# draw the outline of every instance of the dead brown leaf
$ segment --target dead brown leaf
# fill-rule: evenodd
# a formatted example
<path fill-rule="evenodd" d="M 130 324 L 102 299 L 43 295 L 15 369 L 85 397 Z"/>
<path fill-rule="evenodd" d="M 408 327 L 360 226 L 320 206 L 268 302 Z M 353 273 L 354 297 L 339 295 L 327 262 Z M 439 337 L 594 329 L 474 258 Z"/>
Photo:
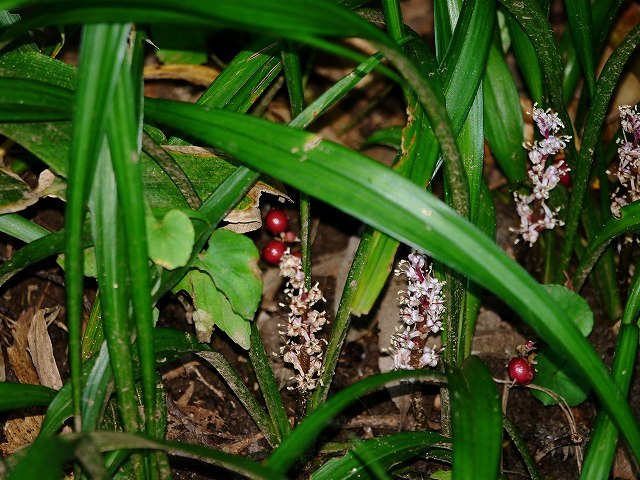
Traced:
<path fill-rule="evenodd" d="M 9 365 L 20 383 L 39 385 L 39 378 L 27 351 L 29 327 L 34 314 L 33 308 L 25 311 L 13 325 L 13 344 L 7 348 L 7 356 Z M 0 445 L 0 450 L 3 455 L 7 455 L 26 445 L 30 444 L 36 439 L 42 424 L 43 416 L 35 413 L 35 409 L 25 409 L 11 413 L 4 427 L 4 434 L 7 441 Z"/>
<path fill-rule="evenodd" d="M 32 320 L 28 335 L 29 352 L 41 384 L 50 388 L 57 390 L 62 389 L 62 380 L 58 368 L 56 364 L 51 341 L 48 331 L 48 325 L 55 320 L 60 310 L 55 310 L 45 319 L 46 309 L 40 309 L 35 314 Z"/>
<path fill-rule="evenodd" d="M 4 357 L 4 353 L 1 347 L 0 348 L 0 382 L 5 382 L 6 380 L 5 362 Z"/>
<path fill-rule="evenodd" d="M 219 70 L 214 69 L 210 67 L 202 65 L 180 64 L 168 64 L 166 65 L 160 65 L 148 66 L 144 68 L 144 76 L 145 80 L 182 80 L 200 86 L 208 87 L 219 74 Z"/>

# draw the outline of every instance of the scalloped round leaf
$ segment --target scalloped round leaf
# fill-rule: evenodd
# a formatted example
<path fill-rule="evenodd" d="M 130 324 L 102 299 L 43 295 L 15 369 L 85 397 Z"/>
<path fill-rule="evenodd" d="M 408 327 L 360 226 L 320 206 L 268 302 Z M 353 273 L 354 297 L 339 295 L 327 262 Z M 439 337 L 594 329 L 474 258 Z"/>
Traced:
<path fill-rule="evenodd" d="M 535 384 L 553 391 L 565 399 L 570 406 L 581 404 L 585 399 L 589 391 L 588 381 L 560 355 L 548 347 L 543 347 L 537 357 Z M 545 290 L 558 302 L 569 318 L 585 337 L 589 335 L 593 327 L 594 319 L 593 314 L 587 302 L 576 293 L 560 285 L 544 285 Z M 557 403 L 549 395 L 534 389 L 531 394 L 545 405 L 553 405 Z"/>
<path fill-rule="evenodd" d="M 581 373 L 574 368 L 565 360 L 559 355 L 548 348 L 543 348 L 537 356 L 535 384 L 553 391 L 560 396 L 571 406 L 575 406 L 583 402 L 586 398 L 590 389 L 588 382 Z M 556 404 L 556 401 L 544 392 L 537 390 L 531 390 L 532 395 L 547 406 Z"/>
<path fill-rule="evenodd" d="M 154 263 L 170 270 L 186 265 L 190 258 L 192 252 L 195 239 L 195 234 L 193 226 L 189 218 L 184 212 L 177 210 L 170 210 L 160 221 L 153 217 L 147 217 L 147 233 L 149 241 L 149 255 Z"/>
<path fill-rule="evenodd" d="M 543 288 L 554 298 L 581 333 L 585 337 L 589 335 L 593 327 L 594 321 L 593 313 L 586 300 L 575 292 L 563 286 L 562 285 L 543 285 Z"/>
<path fill-rule="evenodd" d="M 84 250 L 84 263 L 83 272 L 86 277 L 90 277 L 97 278 L 97 263 L 95 255 L 95 251 L 94 247 L 89 247 Z M 56 262 L 64 271 L 65 267 L 65 254 L 59 254 L 56 259 Z"/>
<path fill-rule="evenodd" d="M 259 252 L 252 240 L 242 235 L 218 228 L 212 235 L 209 242 L 209 247 L 205 254 L 200 256 L 200 261 L 196 264 L 210 275 L 218 289 L 228 298 L 232 308 L 239 315 L 246 320 L 253 319 L 262 296 L 262 283 L 261 272 L 258 266 Z"/>
<path fill-rule="evenodd" d="M 250 348 L 250 326 L 248 321 L 244 319 L 232 310 L 231 305 L 225 295 L 219 291 L 208 273 L 192 268 L 183 279 L 173 288 L 174 292 L 183 290 L 191 296 L 195 309 L 193 319 L 196 329 L 197 337 L 200 342 L 209 342 L 216 325 L 228 335 L 233 341 L 246 350 Z"/>

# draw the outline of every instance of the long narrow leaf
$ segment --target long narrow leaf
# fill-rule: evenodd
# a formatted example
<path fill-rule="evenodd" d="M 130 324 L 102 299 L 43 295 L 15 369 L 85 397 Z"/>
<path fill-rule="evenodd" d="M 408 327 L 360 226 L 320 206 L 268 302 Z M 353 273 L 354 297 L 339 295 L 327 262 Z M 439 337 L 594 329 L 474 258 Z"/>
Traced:
<path fill-rule="evenodd" d="M 101 146 L 108 107 L 115 87 L 118 69 L 124 54 L 125 43 L 129 28 L 121 25 L 98 25 L 85 27 L 80 52 L 80 72 L 74 105 L 74 121 L 69 166 L 69 186 L 67 192 L 67 205 L 65 215 L 65 248 L 67 303 L 67 315 L 69 334 L 69 356 L 72 381 L 76 432 L 81 428 L 80 410 L 81 392 L 81 330 L 83 310 L 83 270 L 82 229 L 85 208 L 99 150 Z"/>
<path fill-rule="evenodd" d="M 8 382 L 0 382 L 0 411 L 7 411 L 26 407 L 43 406 L 48 406 L 58 392 L 45 386 L 24 384 Z"/>
<path fill-rule="evenodd" d="M 502 416 L 499 396 L 494 382 L 487 368 L 478 357 L 469 356 L 459 369 L 455 369 L 448 374 L 450 395 L 452 403 L 453 451 L 453 480 L 474 478 L 487 479 L 496 478 L 499 472 L 499 463 L 502 447 Z"/>
<path fill-rule="evenodd" d="M 54 480 L 61 477 L 63 473 L 62 468 L 66 462 L 82 454 L 81 450 L 87 448 L 87 442 L 102 452 L 118 450 L 161 450 L 207 462 L 246 476 L 252 479 L 275 480 L 283 479 L 282 475 L 242 457 L 197 445 L 191 445 L 187 443 L 152 439 L 146 436 L 115 432 L 96 432 L 91 434 L 72 434 L 40 439 L 30 447 L 26 455 L 21 459 L 20 463 L 9 472 L 8 479 L 19 479 L 38 478 L 44 480 Z"/>
<path fill-rule="evenodd" d="M 617 444 L 617 438 L 618 432 L 614 424 L 605 412 L 599 412 L 591 432 L 591 438 L 588 444 L 580 479 L 586 480 L 598 478 L 607 478 L 614 460 Z M 627 324 L 622 326 L 619 332 L 612 371 L 612 378 L 620 387 L 624 394 L 628 394 L 638 351 L 638 341 L 639 337 L 638 326 L 634 324 Z"/>
<path fill-rule="evenodd" d="M 43 81 L 8 78 L 1 78 L 0 83 L 0 121 L 5 122 L 40 121 L 50 121 L 65 120 L 69 118 L 68 107 L 73 97 L 72 91 Z"/>
<path fill-rule="evenodd" d="M 455 131 L 464 122 L 475 97 L 484 73 L 486 62 L 488 56 L 496 5 L 495 0 L 468 0 L 464 2 L 454 30 L 452 39 L 442 63 L 444 68 L 443 79 L 445 86 L 447 108 Z"/>
<path fill-rule="evenodd" d="M 49 0 L 46 15 L 37 15 L 8 28 L 7 36 L 15 35 L 35 25 L 101 21 L 168 22 L 174 24 L 217 25 L 285 37 L 332 51 L 347 51 L 323 38 L 328 37 L 360 36 L 368 39 L 381 50 L 400 72 L 415 92 L 433 127 L 449 172 L 448 179 L 455 191 L 466 191 L 466 181 L 449 119 L 445 112 L 441 94 L 430 78 L 431 72 L 423 71 L 406 57 L 394 42 L 373 26 L 348 10 L 330 2 L 319 0 L 283 0 L 277 3 L 267 3 L 257 0 L 238 2 L 231 0 L 223 0 L 212 3 L 191 3 L 178 7 L 169 0 L 137 0 L 133 1 L 115 0 L 106 5 L 99 0 L 89 0 L 76 3 L 72 9 L 64 0 Z M 40 0 L 2 0 L 0 7 L 9 8 L 38 4 Z M 455 207 L 463 216 L 467 215 L 468 207 L 460 198 Z M 310 10 L 314 12 L 313 17 L 306 14 Z"/>
<path fill-rule="evenodd" d="M 543 104 L 543 88 L 542 71 L 531 41 L 518 22 L 512 15 L 507 12 L 505 18 L 508 29 L 515 58 L 522 75 L 524 81 L 528 88 L 531 97 L 535 103 Z"/>
<path fill-rule="evenodd" d="M 565 2 L 571 34 L 573 38 L 576 51 L 584 73 L 589 92 L 593 93 L 595 89 L 596 75 L 594 61 L 594 40 L 590 0 L 573 0 Z"/>
<path fill-rule="evenodd" d="M 413 378 L 440 383 L 446 381 L 446 377 L 438 373 L 424 370 L 398 371 L 375 375 L 359 381 L 341 391 L 304 419 L 291 434 L 272 454 L 267 463 L 269 467 L 280 473 L 285 473 L 299 457 L 315 440 L 318 435 L 332 420 L 338 414 L 358 398 L 370 392 L 391 381 Z"/>
<path fill-rule="evenodd" d="M 135 108 L 139 99 L 135 98 L 132 86 L 134 81 L 128 68 L 123 67 L 115 93 L 108 133 L 119 198 L 121 203 L 129 268 L 130 284 L 141 373 L 146 432 L 150 435 L 155 434 L 155 366 L 153 348 L 153 335 L 154 321 L 152 315 L 151 283 L 149 271 L 144 198 L 140 165 L 137 159 L 139 152 L 137 139 L 142 126 L 138 121 Z"/>
<path fill-rule="evenodd" d="M 249 351 L 250 360 L 256 372 L 261 371 L 261 375 L 257 375 L 258 382 L 273 424 L 274 428 L 277 433 L 275 436 L 278 443 L 291 432 L 291 428 L 288 416 L 285 409 L 281 395 L 268 359 L 268 357 L 258 329 L 255 322 L 251 322 L 251 347 Z"/>
<path fill-rule="evenodd" d="M 0 215 L 0 231 L 28 243 L 43 237 L 50 233 L 48 230 L 32 222 L 17 214 L 6 214 L 4 215 Z"/>
<path fill-rule="evenodd" d="M 529 38 L 534 49 L 550 96 L 550 102 L 548 106 L 558 113 L 566 128 L 570 130 L 571 122 L 563 100 L 562 83 L 562 65 L 559 50 L 550 24 L 541 9 L 537 1 L 523 2 L 516 0 L 499 0 L 519 23 Z M 570 143 L 568 151 L 570 164 L 573 164 L 573 144 Z"/>
<path fill-rule="evenodd" d="M 600 75 L 585 125 L 579 159 L 573 175 L 573 189 L 569 204 L 565 229 L 565 236 L 558 265 L 558 271 L 561 275 L 567 268 L 572 254 L 587 187 L 594 160 L 594 156 L 606 113 L 616 85 L 626 63 L 640 42 L 640 26 L 636 26 L 610 56 Z"/>
<path fill-rule="evenodd" d="M 490 51 L 487 63 L 487 70 L 483 81 L 484 103 L 484 121 L 487 140 L 494 156 L 502 171 L 510 182 L 516 183 L 524 181 L 526 177 L 526 156 L 522 144 L 524 140 L 524 123 L 517 89 L 512 76 L 500 51 L 494 44 Z"/>
<path fill-rule="evenodd" d="M 210 351 L 210 347 L 197 341 L 194 337 L 183 331 L 166 328 L 156 328 L 153 339 L 156 364 L 159 367 L 180 358 L 189 353 L 204 351 Z M 71 399 L 71 384 L 67 382 L 52 401 L 47 411 L 40 435 L 45 436 L 50 436 L 55 434 L 72 414 Z M 111 379 L 111 368 L 105 346 L 102 356 L 94 356 L 83 363 L 83 379 L 86 383 L 91 382 L 92 388 L 106 390 Z"/>
<path fill-rule="evenodd" d="M 129 291 L 127 279 L 127 263 L 124 248 L 124 234 L 119 202 L 117 196 L 117 189 L 109 152 L 106 143 L 97 168 L 96 180 L 90 201 L 91 218 L 96 256 L 97 274 L 103 323 L 108 352 L 100 353 L 109 359 L 118 398 L 118 408 L 125 431 L 138 432 L 138 406 L 136 400 L 132 350 L 130 341 L 124 340 L 133 338 L 129 318 Z M 85 402 L 103 406 L 105 399 L 93 395 L 86 397 Z M 84 431 L 91 431 L 92 426 L 83 425 Z M 89 382 L 89 389 L 93 383 L 100 385 L 100 381 Z"/>
<path fill-rule="evenodd" d="M 268 442 L 275 447 L 281 441 L 281 436 L 276 432 L 274 422 L 266 414 L 263 408 L 259 405 L 238 374 L 224 357 L 219 352 L 202 351 L 197 354 L 215 368 L 245 407 L 259 428 L 265 435 Z M 280 412 L 275 412 L 278 416 L 274 415 L 274 421 L 279 418 Z M 289 432 L 286 429 L 283 433 Z M 287 419 L 286 414 L 283 418 Z M 254 336 L 252 333 L 252 341 Z"/>
<path fill-rule="evenodd" d="M 447 446 L 451 439 L 434 432 L 427 431 L 425 432 L 403 432 L 398 434 L 365 440 L 360 445 L 366 448 L 369 454 L 368 460 L 374 460 L 383 468 L 388 469 L 412 458 L 431 448 Z M 343 457 L 330 460 L 312 474 L 311 480 L 342 480 L 362 478 L 367 474 L 367 465 L 360 461 L 354 451 L 348 451 Z"/>
<path fill-rule="evenodd" d="M 634 451 L 640 456 L 640 430 L 625 400 L 610 379 L 606 369 L 588 341 L 584 339 L 558 306 L 530 276 L 487 237 L 469 224 L 432 196 L 386 168 L 342 147 L 322 140 L 319 136 L 298 131 L 262 120 L 222 111 L 208 111 L 197 106 L 157 100 L 147 102 L 145 109 L 148 117 L 173 127 L 187 129 L 193 135 L 278 178 L 349 213 L 460 271 L 502 298 L 555 349 L 561 352 L 585 374 L 605 407 L 610 412 Z"/>

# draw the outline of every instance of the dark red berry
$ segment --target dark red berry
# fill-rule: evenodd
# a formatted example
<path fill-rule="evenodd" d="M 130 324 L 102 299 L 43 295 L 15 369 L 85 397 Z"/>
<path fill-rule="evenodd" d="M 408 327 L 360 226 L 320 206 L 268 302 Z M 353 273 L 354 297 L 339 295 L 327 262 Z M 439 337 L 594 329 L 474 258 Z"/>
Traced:
<path fill-rule="evenodd" d="M 265 226 L 269 231 L 275 235 L 285 232 L 288 228 L 289 220 L 286 214 L 282 210 L 276 209 L 271 209 L 267 214 L 265 218 Z"/>
<path fill-rule="evenodd" d="M 292 255 L 298 258 L 301 258 L 301 252 L 299 251 L 295 251 L 297 252 L 293 252 Z"/>
<path fill-rule="evenodd" d="M 507 367 L 509 377 L 516 383 L 520 385 L 526 385 L 532 382 L 535 375 L 535 371 L 533 366 L 526 358 L 520 357 L 515 357 L 510 360 Z"/>
<path fill-rule="evenodd" d="M 276 240 L 272 240 L 263 247 L 261 254 L 262 259 L 271 264 L 276 265 L 279 263 L 282 256 L 286 248 L 285 244 L 283 242 Z"/>
<path fill-rule="evenodd" d="M 567 188 L 572 186 L 572 181 L 571 177 L 570 172 L 567 168 L 566 163 L 562 160 L 557 160 L 554 165 L 558 170 L 560 183 L 567 187 Z"/>

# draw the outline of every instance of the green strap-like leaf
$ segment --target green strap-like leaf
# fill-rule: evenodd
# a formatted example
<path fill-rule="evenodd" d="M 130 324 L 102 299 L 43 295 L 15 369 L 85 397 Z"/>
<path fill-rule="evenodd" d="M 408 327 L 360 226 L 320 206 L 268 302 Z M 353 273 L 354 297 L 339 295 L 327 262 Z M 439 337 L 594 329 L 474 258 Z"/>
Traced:
<path fill-rule="evenodd" d="M 48 230 L 32 222 L 17 214 L 7 214 L 3 215 L 0 215 L 0 231 L 20 240 L 29 243 L 41 238 L 50 233 Z"/>
<path fill-rule="evenodd" d="M 567 17 L 576 50 L 586 81 L 589 92 L 593 93 L 595 89 L 596 75 L 594 61 L 594 41 L 591 11 L 591 0 L 570 0 L 565 2 L 565 6 L 567 11 Z"/>
<path fill-rule="evenodd" d="M 531 41 L 518 22 L 512 15 L 506 12 L 505 17 L 514 54 L 518 67 L 522 73 L 523 79 L 528 88 L 530 96 L 535 103 L 542 105 L 543 101 L 543 86 L 542 73 L 540 65 Z"/>
<path fill-rule="evenodd" d="M 492 479 L 498 476 L 502 446 L 502 415 L 498 391 L 490 373 L 487 368 L 478 357 L 470 356 L 463 363 L 459 369 L 452 370 L 448 375 L 452 407 L 453 454 L 453 479 Z"/>
<path fill-rule="evenodd" d="M 32 80 L 9 78 L 0 78 L 0 121 L 5 122 L 40 121 L 50 121 L 67 120 L 69 116 L 69 105 L 73 97 L 73 92 L 65 88 L 55 86 L 48 82 Z"/>
<path fill-rule="evenodd" d="M 138 432 L 138 406 L 136 400 L 131 341 L 122 341 L 132 338 L 132 334 L 129 313 L 130 298 L 127 271 L 127 262 L 124 248 L 124 236 L 120 208 L 117 196 L 117 189 L 109 152 L 106 143 L 98 163 L 95 183 L 90 200 L 91 220 L 96 255 L 97 277 L 101 297 L 100 301 L 104 331 L 107 342 L 108 352 L 100 352 L 110 364 L 115 382 L 119 413 L 125 430 L 131 432 Z M 98 405 L 102 407 L 105 402 L 104 392 L 85 392 L 83 396 L 85 405 Z M 94 414 L 94 421 L 83 425 L 83 431 L 90 431 L 97 427 L 97 419 Z M 94 382 L 88 382 L 88 388 L 91 389 Z M 94 383 L 100 384 L 99 380 Z"/>
<path fill-rule="evenodd" d="M 572 283 L 575 289 L 579 291 L 583 285 L 591 270 L 607 247 L 615 238 L 623 234 L 633 232 L 640 230 L 640 202 L 634 202 L 621 209 L 621 218 L 616 218 L 611 216 L 607 222 L 603 225 L 593 238 L 582 257 L 580 262 L 572 278 Z"/>
<path fill-rule="evenodd" d="M 415 92 L 430 121 L 447 164 L 451 165 L 448 178 L 455 190 L 466 191 L 462 165 L 449 120 L 441 100 L 441 93 L 427 74 L 406 58 L 398 46 L 379 30 L 350 11 L 330 2 L 319 0 L 285 0 L 275 3 L 252 0 L 237 2 L 233 0 L 185 4 L 178 7 L 170 0 L 137 0 L 133 1 L 115 0 L 106 5 L 99 0 L 88 0 L 76 3 L 73 8 L 63 0 L 51 0 L 47 2 L 47 15 L 36 15 L 9 28 L 5 35 L 12 36 L 36 25 L 104 21 L 121 21 L 170 23 L 175 24 L 213 25 L 247 30 L 287 38 L 314 45 L 320 48 L 343 53 L 347 51 L 324 39 L 326 37 L 343 37 L 358 36 L 370 39 L 398 69 Z M 12 8 L 37 4 L 41 0 L 1 0 L 0 8 Z M 461 200 L 455 208 L 465 216 L 468 208 Z M 308 15 L 307 11 L 314 11 L 314 16 Z"/>
<path fill-rule="evenodd" d="M 0 411 L 7 411 L 26 407 L 43 406 L 48 406 L 58 392 L 45 386 L 6 382 L 0 382 Z"/>
<path fill-rule="evenodd" d="M 573 188 L 568 210 L 565 228 L 565 236 L 558 265 L 557 276 L 561 277 L 568 267 L 574 245 L 585 196 L 596 150 L 606 113 L 615 88 L 625 64 L 640 42 L 640 26 L 636 26 L 610 56 L 606 63 L 598 80 L 585 125 L 579 159 L 573 173 Z"/>
<path fill-rule="evenodd" d="M 81 43 L 79 66 L 80 71 L 74 104 L 73 130 L 69 166 L 69 179 L 65 217 L 65 252 L 67 299 L 67 315 L 69 334 L 69 357 L 74 396 L 75 429 L 79 432 L 81 425 L 80 413 L 81 387 L 81 332 L 83 309 L 83 291 L 84 287 L 82 237 L 82 229 L 86 204 L 99 150 L 102 144 L 107 115 L 114 90 L 130 27 L 121 25 L 96 25 L 85 28 Z"/>
<path fill-rule="evenodd" d="M 366 460 L 375 462 L 386 470 L 398 464 L 408 460 L 435 446 L 442 447 L 449 445 L 450 439 L 435 432 L 427 431 L 423 432 L 407 432 L 365 440 L 357 445 L 366 449 L 368 455 Z M 367 478 L 367 464 L 362 462 L 354 450 L 349 450 L 343 457 L 330 460 L 312 474 L 311 480 L 342 480 Z"/>
<path fill-rule="evenodd" d="M 190 334 L 175 329 L 163 328 L 155 328 L 153 340 L 156 364 L 161 366 L 176 360 L 189 353 L 210 350 L 208 346 L 200 343 Z M 71 400 L 71 386 L 68 381 L 52 400 L 47 413 L 39 436 L 50 436 L 56 434 L 68 418 L 72 415 Z M 91 383 L 90 388 L 98 390 L 107 391 L 112 374 L 106 347 L 103 347 L 100 354 L 84 361 L 82 373 L 85 384 Z M 92 395 L 104 400 L 105 393 Z M 93 406 L 85 405 L 85 412 Z M 92 413 L 95 419 L 100 417 Z"/>
<path fill-rule="evenodd" d="M 502 171 L 510 182 L 517 183 L 524 181 L 526 177 L 526 159 L 525 150 L 522 146 L 524 139 L 524 125 L 518 92 L 511 74 L 499 48 L 494 45 L 490 51 L 487 63 L 487 69 L 483 81 L 484 103 L 484 120 L 486 136 L 492 152 Z"/>
<path fill-rule="evenodd" d="M 535 51 L 550 98 L 550 105 L 540 105 L 552 108 L 560 117 L 567 129 L 567 133 L 571 134 L 571 122 L 564 103 L 562 88 L 562 64 L 558 46 L 549 22 L 536 1 L 521 2 L 517 0 L 499 0 L 515 18 L 528 36 Z M 572 152 L 573 142 L 568 150 L 570 164 L 573 164 Z"/>
<path fill-rule="evenodd" d="M 113 170 L 115 174 L 124 227 L 125 248 L 129 267 L 128 272 L 138 353 L 140 363 L 144 405 L 145 409 L 145 427 L 147 434 L 154 435 L 156 430 L 155 398 L 156 394 L 155 379 L 155 365 L 153 347 L 153 332 L 155 323 L 152 314 L 151 280 L 149 270 L 145 209 L 141 167 L 138 161 L 139 150 L 138 139 L 142 129 L 142 117 L 135 112 L 140 99 L 135 97 L 133 86 L 137 79 L 132 78 L 132 66 L 125 60 L 121 69 L 109 119 L 108 139 L 112 157 Z"/>
<path fill-rule="evenodd" d="M 446 381 L 446 377 L 436 372 L 421 370 L 414 371 L 397 371 L 371 376 L 356 383 L 344 389 L 329 400 L 321 405 L 312 413 L 306 417 L 272 454 L 267 463 L 269 467 L 280 473 L 285 473 L 297 460 L 315 440 L 320 432 L 329 425 L 333 418 L 358 398 L 374 390 L 391 381 L 413 378 L 439 383 Z"/>
<path fill-rule="evenodd" d="M 386 168 L 348 149 L 323 140 L 319 136 L 298 131 L 259 119 L 221 111 L 209 111 L 193 105 L 157 100 L 146 102 L 146 114 L 150 118 L 173 127 L 188 130 L 190 134 L 226 151 L 241 160 L 343 210 L 460 271 L 499 296 L 516 311 L 535 329 L 542 338 L 563 354 L 587 375 L 595 391 L 605 407 L 614 417 L 634 451 L 640 456 L 640 430 L 625 400 L 610 379 L 606 369 L 589 343 L 566 318 L 558 306 L 524 270 L 512 260 L 491 240 L 434 197 Z"/>
<path fill-rule="evenodd" d="M 470 109 L 485 71 L 486 60 L 488 56 L 491 37 L 495 15 L 495 0 L 467 0 L 462 5 L 459 17 L 451 20 L 455 22 L 455 29 L 446 53 L 441 62 L 443 70 L 442 76 L 445 87 L 446 102 L 448 111 L 455 131 L 464 122 Z"/>
<path fill-rule="evenodd" d="M 598 59 L 601 56 L 606 40 L 615 21 L 619 18 L 617 14 L 625 0 L 596 0 L 591 5 L 593 44 L 594 59 Z M 581 78 L 581 71 L 575 47 L 572 42 L 567 41 L 568 45 L 566 53 L 566 60 L 563 81 L 563 90 L 566 103 L 569 103 L 578 83 Z M 564 36 L 561 43 L 565 42 Z M 566 32 L 565 35 L 569 34 L 571 32 Z"/>
<path fill-rule="evenodd" d="M 54 480 L 60 478 L 63 474 L 62 468 L 66 462 L 76 457 L 83 457 L 83 449 L 94 448 L 102 452 L 121 450 L 160 450 L 183 456 L 200 460 L 246 476 L 251 479 L 280 480 L 285 478 L 271 470 L 240 456 L 233 455 L 209 448 L 197 445 L 193 445 L 183 442 L 160 440 L 145 436 L 116 432 L 96 432 L 89 434 L 72 434 L 40 439 L 33 444 L 15 467 L 9 472 L 8 479 L 27 479 L 38 478 L 44 480 Z"/>
<path fill-rule="evenodd" d="M 250 328 L 251 328 L 249 356 L 257 378 L 260 388 L 264 400 L 276 433 L 275 437 L 276 443 L 280 443 L 291 431 L 291 426 L 289 422 L 289 418 L 285 409 L 281 395 L 262 340 L 256 322 L 251 322 Z"/>
<path fill-rule="evenodd" d="M 591 432 L 591 437 L 587 446 L 583 467 L 580 479 L 585 480 L 600 478 L 608 478 L 616 452 L 618 431 L 606 412 L 599 412 Z M 612 372 L 612 378 L 620 387 L 624 394 L 628 395 L 633 372 L 637 357 L 639 336 L 637 324 L 626 324 L 621 327 L 618 336 Z"/>
<path fill-rule="evenodd" d="M 269 417 L 243 382 L 239 375 L 230 363 L 225 359 L 223 355 L 217 352 L 205 351 L 201 351 L 197 355 L 216 369 L 216 370 L 224 379 L 244 406 L 272 446 L 276 447 L 280 441 L 279 435 L 275 432 L 274 422 Z"/>

